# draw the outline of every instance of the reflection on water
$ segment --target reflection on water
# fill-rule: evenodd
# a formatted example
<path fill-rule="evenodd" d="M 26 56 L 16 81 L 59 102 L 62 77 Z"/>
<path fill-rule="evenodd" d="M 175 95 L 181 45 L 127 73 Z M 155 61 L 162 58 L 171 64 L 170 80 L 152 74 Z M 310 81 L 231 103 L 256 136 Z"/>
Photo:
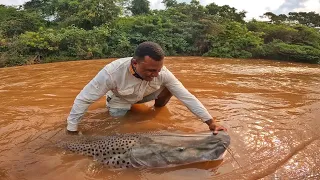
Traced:
<path fill-rule="evenodd" d="M 179 58 L 166 58 L 165 64 L 200 101 L 208 108 L 209 112 L 228 128 L 233 142 L 226 157 L 222 162 L 209 162 L 168 169 L 111 171 L 96 164 L 89 158 L 78 155 L 66 153 L 52 146 L 52 142 L 65 136 L 66 119 L 75 97 L 79 92 L 96 74 L 103 66 L 113 59 L 69 62 L 35 65 L 0 69 L 0 123 L 1 127 L 0 136 L 0 175 L 1 179 L 138 179 L 210 179 L 214 178 L 223 179 L 255 179 L 259 178 L 270 179 L 320 179 L 320 151 L 319 132 L 320 124 L 319 120 L 320 110 L 320 65 L 314 65 L 256 60 L 242 60 L 187 57 Z M 102 98 L 90 107 L 80 126 L 82 134 L 99 135 L 117 133 L 155 131 L 161 130 L 191 132 L 207 130 L 207 126 L 199 120 L 177 99 L 173 98 L 165 108 L 153 109 L 152 102 L 134 106 L 128 115 L 122 118 L 111 118 L 105 107 L 105 98 Z"/>

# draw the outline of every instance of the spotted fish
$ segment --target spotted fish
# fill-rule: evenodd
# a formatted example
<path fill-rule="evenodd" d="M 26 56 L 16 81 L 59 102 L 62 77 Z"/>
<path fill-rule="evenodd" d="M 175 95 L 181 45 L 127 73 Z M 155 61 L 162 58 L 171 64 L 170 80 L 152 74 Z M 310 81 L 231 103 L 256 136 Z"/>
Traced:
<path fill-rule="evenodd" d="M 199 162 L 212 161 L 222 159 L 226 150 L 230 143 L 230 136 L 225 132 L 221 131 L 216 135 L 214 135 L 210 132 L 203 132 L 190 134 L 182 133 L 171 133 L 167 132 L 155 133 L 146 133 L 124 134 L 96 137 L 80 137 L 76 140 L 72 140 L 64 142 L 60 146 L 73 152 L 93 157 L 94 160 L 110 168 L 120 169 L 127 168 L 152 168 L 171 167 Z"/>

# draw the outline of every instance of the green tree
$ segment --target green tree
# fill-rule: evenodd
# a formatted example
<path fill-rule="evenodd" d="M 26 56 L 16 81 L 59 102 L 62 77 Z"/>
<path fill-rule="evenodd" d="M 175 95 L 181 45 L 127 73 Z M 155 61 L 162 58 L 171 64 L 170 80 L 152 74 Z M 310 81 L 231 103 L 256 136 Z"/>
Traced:
<path fill-rule="evenodd" d="M 263 34 L 261 33 L 257 33 L 249 31 L 243 24 L 236 22 L 230 22 L 225 25 L 225 29 L 217 35 L 210 37 L 210 50 L 204 55 L 209 56 L 219 57 L 236 58 L 252 58 L 263 43 L 263 39 L 259 37 Z"/>
<path fill-rule="evenodd" d="M 135 15 L 148 14 L 150 11 L 149 4 L 151 3 L 147 0 L 132 0 L 131 7 L 129 8 L 133 15 Z"/>
<path fill-rule="evenodd" d="M 293 44 L 288 44 L 278 40 L 273 41 L 273 42 L 263 45 L 261 53 L 259 57 L 263 58 L 272 59 L 276 59 L 289 61 L 293 61 L 309 63 L 320 63 L 320 49 L 315 48 L 310 46 L 297 45 Z"/>
<path fill-rule="evenodd" d="M 288 19 L 291 21 L 298 21 L 300 25 L 301 24 L 311 27 L 320 27 L 320 15 L 314 12 L 290 12 L 289 15 Z"/>
<path fill-rule="evenodd" d="M 48 19 L 52 18 L 52 21 L 59 23 L 62 27 L 66 27 L 72 25 L 89 30 L 89 29 L 93 29 L 94 26 L 99 26 L 112 21 L 118 17 L 121 12 L 121 8 L 116 4 L 123 1 L 117 0 L 46 0 L 48 1 L 40 0 L 33 0 L 27 3 L 23 6 L 27 9 L 39 11 Z"/>
<path fill-rule="evenodd" d="M 314 47 L 319 48 L 320 34 L 318 30 L 301 25 L 293 25 L 289 26 L 284 24 L 270 24 L 262 22 L 255 21 L 251 21 L 247 23 L 248 30 L 258 32 L 263 32 L 264 34 L 263 38 L 266 44 L 274 41 L 275 40 L 280 40 L 283 42 L 290 44 L 298 44 L 309 45 Z"/>
<path fill-rule="evenodd" d="M 206 6 L 207 12 L 210 15 L 215 15 L 221 17 L 221 18 L 230 20 L 239 22 L 244 23 L 244 19 L 246 16 L 246 12 L 244 11 L 236 12 L 238 11 L 234 8 L 227 5 L 221 6 L 216 5 L 215 3 L 212 3 Z"/>
<path fill-rule="evenodd" d="M 178 4 L 176 0 L 163 0 L 161 3 L 165 4 L 166 8 L 168 8 L 176 6 Z"/>
<path fill-rule="evenodd" d="M 19 10 L 13 7 L 9 7 L 1 5 L 0 6 L 0 32 L 6 37 L 12 37 L 23 33 L 26 31 L 37 31 L 39 27 L 43 26 L 45 25 L 44 21 L 38 14 L 34 12 L 30 12 L 23 10 Z"/>
<path fill-rule="evenodd" d="M 289 12 L 288 15 L 283 14 L 277 15 L 271 12 L 267 12 L 265 13 L 264 13 L 263 17 L 270 19 L 270 22 L 278 24 L 282 23 L 286 23 L 293 24 L 297 23 L 311 27 L 320 27 L 320 15 L 314 12 Z"/>
<path fill-rule="evenodd" d="M 296 30 L 297 30 L 297 32 L 294 37 L 292 43 L 294 44 L 301 45 L 305 45 L 312 46 L 312 47 L 320 49 L 320 35 L 319 31 L 313 28 L 310 28 L 305 26 L 299 25 L 298 25 L 293 28 Z"/>

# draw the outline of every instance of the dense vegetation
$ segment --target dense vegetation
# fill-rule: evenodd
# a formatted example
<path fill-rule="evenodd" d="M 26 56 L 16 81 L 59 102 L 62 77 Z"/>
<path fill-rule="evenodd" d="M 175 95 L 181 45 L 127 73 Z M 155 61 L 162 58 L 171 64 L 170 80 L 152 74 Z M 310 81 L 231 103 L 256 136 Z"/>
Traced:
<path fill-rule="evenodd" d="M 271 20 L 267 22 L 258 21 L 253 19 L 248 22 L 244 20 L 247 13 L 228 6 L 219 6 L 213 3 L 203 7 L 197 0 L 193 0 L 189 3 L 179 3 L 175 0 L 163 0 L 166 10 L 150 10 L 148 0 L 32 0 L 19 7 L 0 6 L 0 67 L 37 63 L 83 59 L 131 56 L 136 46 L 146 40 L 158 42 L 164 49 L 168 55 L 187 55 L 238 58 L 261 58 L 316 63 L 320 63 L 320 33 L 318 28 L 320 24 L 320 15 L 313 12 L 292 12 L 287 15 L 283 14 L 277 15 L 267 12 L 263 15 Z"/>

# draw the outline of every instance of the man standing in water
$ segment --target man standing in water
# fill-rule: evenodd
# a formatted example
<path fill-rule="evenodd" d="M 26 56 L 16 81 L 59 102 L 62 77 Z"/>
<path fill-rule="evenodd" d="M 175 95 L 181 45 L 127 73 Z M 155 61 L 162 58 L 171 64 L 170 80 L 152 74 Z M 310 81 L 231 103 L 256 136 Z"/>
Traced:
<path fill-rule="evenodd" d="M 70 133 L 77 133 L 79 123 L 89 106 L 91 104 L 106 94 L 107 100 L 107 106 L 110 115 L 115 117 L 124 116 L 130 109 L 133 104 L 146 102 L 155 100 L 154 107 L 161 107 L 166 105 L 172 96 L 176 97 L 194 114 L 205 122 L 213 132 L 215 134 L 217 134 L 219 130 L 227 130 L 222 126 L 217 124 L 200 101 L 186 89 L 178 79 L 163 65 L 164 59 L 164 52 L 158 44 L 153 42 L 143 42 L 137 47 L 133 58 L 122 58 L 114 61 L 104 67 L 83 89 L 76 97 L 72 108 L 70 114 L 67 119 L 67 131 Z"/>

